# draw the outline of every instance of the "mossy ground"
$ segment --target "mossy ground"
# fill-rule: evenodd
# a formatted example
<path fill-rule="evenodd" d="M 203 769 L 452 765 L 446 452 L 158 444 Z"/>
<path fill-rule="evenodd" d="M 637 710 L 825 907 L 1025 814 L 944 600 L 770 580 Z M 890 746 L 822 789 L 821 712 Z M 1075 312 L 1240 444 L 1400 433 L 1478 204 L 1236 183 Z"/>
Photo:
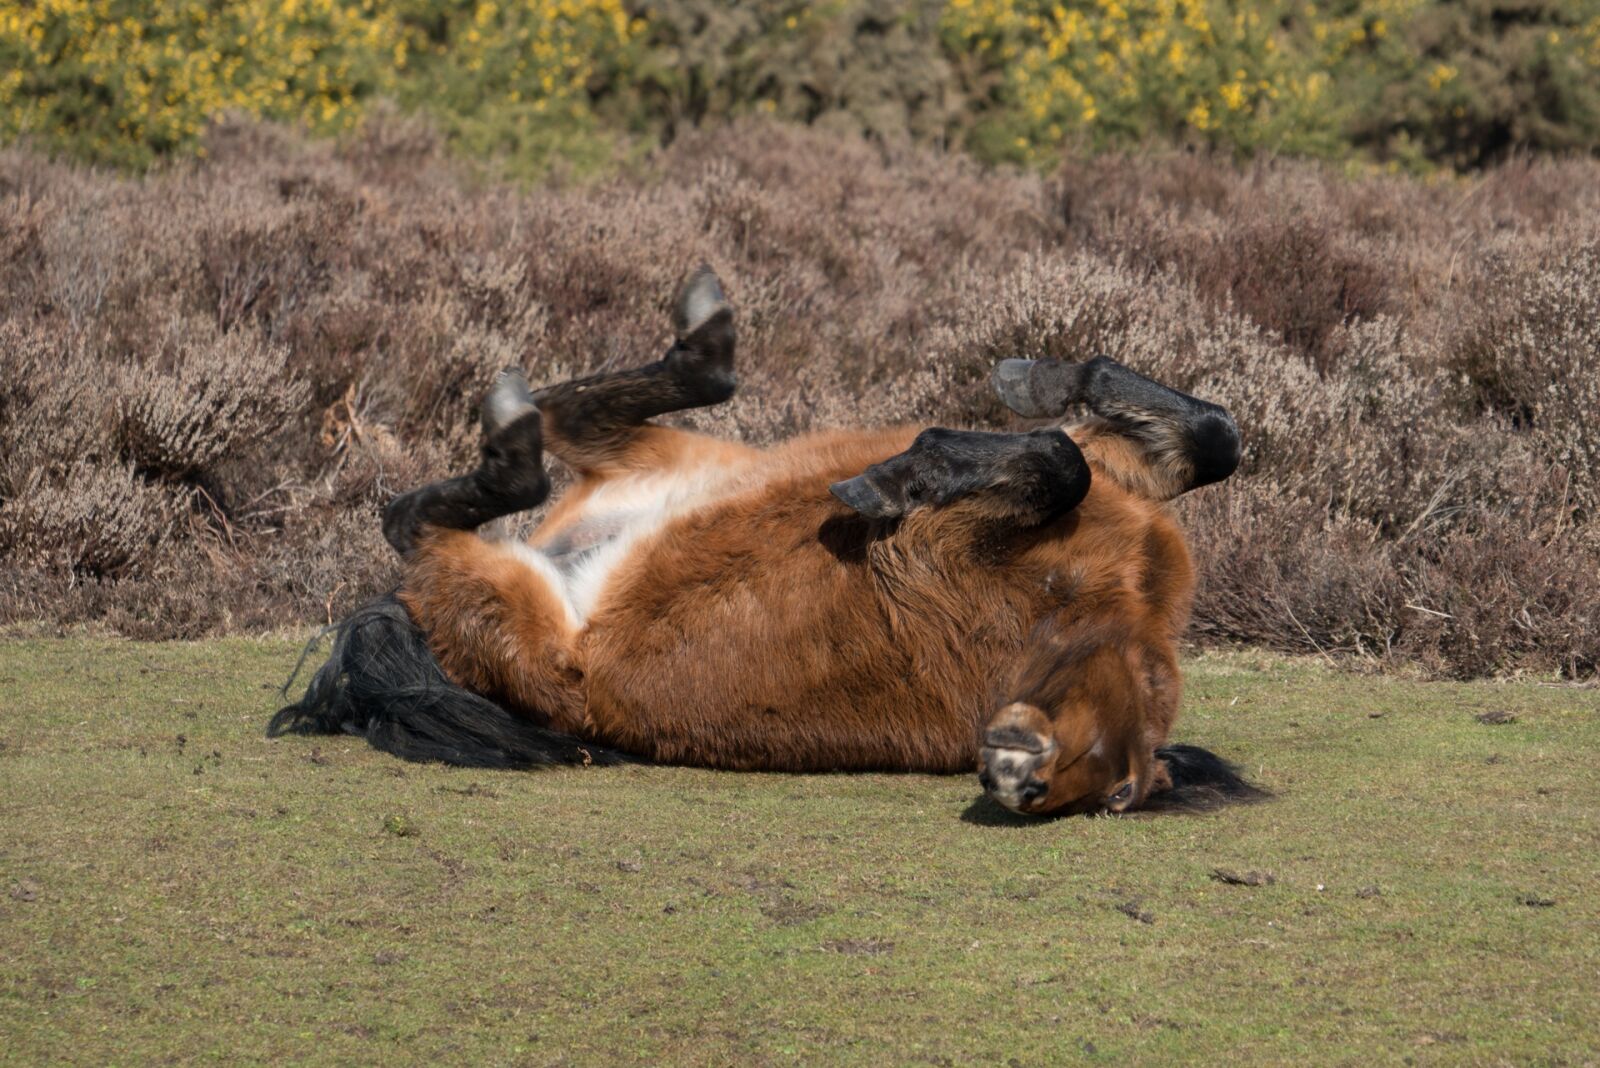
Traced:
<path fill-rule="evenodd" d="M 1600 693 L 1537 683 L 1455 685 L 1350 675 L 1257 654 L 1208 655 L 1190 663 L 1187 711 L 1177 736 L 1236 758 L 1278 798 L 1210 814 L 1020 822 L 988 806 L 969 777 L 737 775 L 669 768 L 500 773 L 403 764 L 347 738 L 264 740 L 261 729 L 296 650 L 285 640 L 171 644 L 10 639 L 0 654 L 0 1062 L 597 1064 L 936 1063 L 1591 1063 L 1600 1057 L 1600 782 Z M 1266 886 L 1223 884 L 1215 868 L 1271 873 Z M 1514 722 L 1479 723 L 1484 712 L 1514 712 Z"/>

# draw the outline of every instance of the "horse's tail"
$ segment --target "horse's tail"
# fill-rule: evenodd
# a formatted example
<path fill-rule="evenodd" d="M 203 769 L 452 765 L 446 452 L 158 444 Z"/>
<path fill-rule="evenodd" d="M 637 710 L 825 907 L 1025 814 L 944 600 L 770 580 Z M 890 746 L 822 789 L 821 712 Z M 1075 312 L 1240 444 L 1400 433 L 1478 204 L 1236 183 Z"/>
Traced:
<path fill-rule="evenodd" d="M 536 724 L 448 680 L 425 639 L 394 593 L 367 603 L 331 630 L 335 636 L 328 660 L 314 673 L 303 696 L 271 717 L 267 735 L 346 733 L 363 737 L 376 748 L 408 760 L 490 768 L 522 768 L 558 764 L 612 764 L 630 761 L 630 757 Z M 304 662 L 329 631 L 311 640 L 283 690 L 286 697 Z"/>
<path fill-rule="evenodd" d="M 1151 805 L 1156 807 L 1209 808 L 1231 803 L 1259 801 L 1271 797 L 1269 792 L 1249 782 L 1241 776 L 1236 766 L 1206 749 L 1188 745 L 1170 745 L 1156 749 L 1156 758 L 1165 763 L 1173 786 L 1150 798 Z"/>

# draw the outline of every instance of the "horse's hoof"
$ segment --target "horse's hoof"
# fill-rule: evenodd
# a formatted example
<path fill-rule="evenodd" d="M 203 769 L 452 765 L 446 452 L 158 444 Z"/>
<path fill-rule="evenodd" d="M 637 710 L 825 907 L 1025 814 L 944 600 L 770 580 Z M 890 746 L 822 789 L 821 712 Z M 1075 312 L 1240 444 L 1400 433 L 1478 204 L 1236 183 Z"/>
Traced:
<path fill-rule="evenodd" d="M 535 402 L 526 377 L 521 368 L 511 367 L 501 371 L 481 404 L 482 427 L 486 436 L 493 435 L 536 408 Z"/>

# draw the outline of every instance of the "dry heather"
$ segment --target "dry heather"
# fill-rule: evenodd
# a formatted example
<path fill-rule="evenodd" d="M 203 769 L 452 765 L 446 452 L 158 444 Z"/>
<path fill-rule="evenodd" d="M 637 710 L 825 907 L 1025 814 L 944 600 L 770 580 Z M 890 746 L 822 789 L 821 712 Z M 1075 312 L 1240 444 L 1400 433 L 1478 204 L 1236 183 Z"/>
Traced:
<path fill-rule="evenodd" d="M 238 124 L 213 131 L 208 158 L 137 182 L 58 165 L 14 149 L 0 154 L 0 621 L 55 627 L 87 622 L 147 638 L 323 623 L 396 577 L 375 518 L 389 494 L 467 463 L 474 449 L 473 402 L 498 367 L 521 362 L 536 382 L 652 359 L 667 341 L 665 302 L 679 275 L 702 258 L 717 266 L 741 312 L 743 392 L 732 404 L 685 421 L 762 442 L 814 426 L 891 421 L 1011 425 L 985 388 L 988 367 L 1005 355 L 1110 356 L 1232 407 L 1249 441 L 1241 475 L 1182 504 L 1205 577 L 1194 637 L 1421 665 L 1457 676 L 1524 671 L 1593 674 L 1600 648 L 1600 163 L 1516 162 L 1467 181 L 1349 178 L 1317 165 L 1266 161 L 1243 167 L 1190 155 L 1074 161 L 1050 179 L 983 171 L 958 158 L 883 149 L 828 134 L 750 123 L 684 137 L 634 175 L 579 188 L 485 186 L 451 167 L 426 129 L 386 118 L 341 145 L 304 142 L 276 128 Z"/>

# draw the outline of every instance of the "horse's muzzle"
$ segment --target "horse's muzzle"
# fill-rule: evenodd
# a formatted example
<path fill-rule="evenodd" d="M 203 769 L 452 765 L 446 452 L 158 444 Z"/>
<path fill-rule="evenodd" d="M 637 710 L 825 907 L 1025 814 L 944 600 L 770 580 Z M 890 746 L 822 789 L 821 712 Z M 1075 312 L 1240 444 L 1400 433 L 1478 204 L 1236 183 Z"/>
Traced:
<path fill-rule="evenodd" d="M 1000 804 L 1015 811 L 1028 812 L 1049 790 L 1049 782 L 1039 773 L 1053 767 L 1057 749 L 1054 740 L 1022 727 L 1008 724 L 991 728 L 985 735 L 980 749 L 979 780 L 986 792 Z"/>

